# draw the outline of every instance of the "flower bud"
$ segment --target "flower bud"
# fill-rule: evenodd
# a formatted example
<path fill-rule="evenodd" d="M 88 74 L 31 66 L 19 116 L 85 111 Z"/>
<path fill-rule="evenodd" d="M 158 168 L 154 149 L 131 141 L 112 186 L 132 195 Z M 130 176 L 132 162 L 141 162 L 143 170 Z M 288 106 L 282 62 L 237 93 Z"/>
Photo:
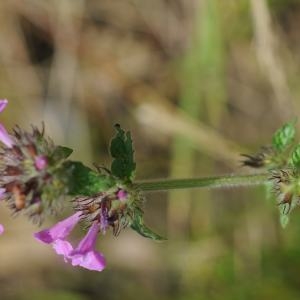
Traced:
<path fill-rule="evenodd" d="M 121 230 L 131 224 L 136 210 L 139 210 L 142 203 L 142 199 L 139 192 L 125 185 L 119 184 L 117 183 L 115 186 L 107 190 L 91 196 L 82 196 L 76 197 L 73 201 L 75 210 L 82 212 L 82 217 L 89 225 L 96 221 L 100 222 L 100 231 L 104 234 L 109 227 L 113 227 L 113 235 L 117 236 Z"/>

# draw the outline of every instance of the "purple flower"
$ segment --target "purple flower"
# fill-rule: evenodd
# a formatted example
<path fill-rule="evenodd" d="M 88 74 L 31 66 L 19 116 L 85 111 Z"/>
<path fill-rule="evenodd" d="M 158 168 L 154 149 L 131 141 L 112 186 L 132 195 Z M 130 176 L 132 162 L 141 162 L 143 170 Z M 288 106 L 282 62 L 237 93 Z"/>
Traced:
<path fill-rule="evenodd" d="M 2 224 L 0 224 L 0 235 L 4 232 L 4 228 Z"/>
<path fill-rule="evenodd" d="M 81 212 L 76 212 L 76 213 L 69 217 L 59 222 L 55 225 L 50 228 L 41 231 L 34 234 L 34 237 L 38 240 L 44 243 L 50 244 L 58 240 L 65 240 L 65 239 L 71 232 L 76 225 L 80 220 Z"/>
<path fill-rule="evenodd" d="M 106 262 L 104 256 L 99 252 L 95 250 L 95 246 L 97 238 L 98 233 L 100 228 L 100 224 L 95 220 L 86 235 L 75 249 L 69 253 L 69 257 L 71 260 L 73 266 L 80 266 L 90 270 L 98 271 L 102 271 L 106 266 Z"/>
<path fill-rule="evenodd" d="M 5 128 L 1 123 L 0 125 L 0 141 L 8 147 L 8 148 L 12 148 L 13 144 L 13 142 L 11 138 Z M 0 112 L 2 112 L 5 108 L 8 102 L 8 100 L 4 99 L 5 100 L 0 100 Z"/>
<path fill-rule="evenodd" d="M 80 220 L 81 212 L 78 212 L 59 222 L 50 228 L 41 231 L 34 234 L 35 238 L 43 243 L 52 244 L 53 248 L 58 255 L 63 255 L 65 262 L 68 262 L 68 255 L 73 249 L 72 245 L 67 241 L 65 239 L 71 232 L 76 225 Z"/>
<path fill-rule="evenodd" d="M 103 255 L 95 250 L 96 241 L 100 226 L 99 222 L 94 222 L 86 235 L 79 244 L 77 248 L 73 249 L 72 245 L 66 239 L 76 225 L 80 220 L 82 212 L 80 211 L 71 216 L 59 222 L 55 225 L 49 228 L 34 234 L 35 238 L 40 241 L 47 244 L 52 244 L 55 251 L 58 255 L 63 255 L 65 262 L 71 261 L 73 266 L 80 266 L 86 268 L 90 270 L 101 271 L 106 267 L 105 259 Z"/>

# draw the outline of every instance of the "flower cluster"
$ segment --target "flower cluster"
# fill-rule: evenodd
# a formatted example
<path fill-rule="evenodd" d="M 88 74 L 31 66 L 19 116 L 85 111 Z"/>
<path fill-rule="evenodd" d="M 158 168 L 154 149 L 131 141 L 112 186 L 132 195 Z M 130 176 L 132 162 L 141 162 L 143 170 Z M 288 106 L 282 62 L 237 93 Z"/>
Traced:
<path fill-rule="evenodd" d="M 67 263 L 70 260 L 73 266 L 81 266 L 90 270 L 102 271 L 105 267 L 105 260 L 103 255 L 95 250 L 95 246 L 96 240 L 98 233 L 100 227 L 99 222 L 95 221 L 90 228 L 86 235 L 75 249 L 73 247 L 66 239 L 76 225 L 80 220 L 81 216 L 81 212 L 77 212 L 64 220 L 59 222 L 51 228 L 41 231 L 35 234 L 35 238 L 42 242 L 52 245 L 57 254 L 62 255 Z"/>
<path fill-rule="evenodd" d="M 41 231 L 35 234 L 36 239 L 44 243 L 52 245 L 57 254 L 63 255 L 65 261 L 70 262 L 74 266 L 80 266 L 90 270 L 101 271 L 105 268 L 105 260 L 103 255 L 99 252 L 95 250 L 95 246 L 99 232 L 104 234 L 109 226 L 112 226 L 116 235 L 120 230 L 120 226 L 125 227 L 129 224 L 130 220 L 128 217 L 133 211 L 130 204 L 134 202 L 127 191 L 118 187 L 117 189 L 112 189 L 106 192 L 102 192 L 97 195 L 90 197 L 78 197 L 73 200 L 75 204 L 76 213 L 67 218 L 50 228 Z M 88 223 L 90 227 L 86 235 L 81 241 L 75 249 L 66 239 L 80 220 L 84 220 Z"/>
<path fill-rule="evenodd" d="M 116 184 L 114 187 L 104 192 L 101 192 L 92 196 L 82 196 L 76 197 L 73 201 L 75 210 L 82 212 L 82 218 L 89 224 L 96 220 L 100 223 L 100 231 L 104 234 L 109 227 L 112 227 L 114 236 L 119 235 L 121 229 L 126 228 L 133 220 L 135 212 L 142 204 L 143 200 L 140 195 L 133 189 L 128 188 L 130 187 Z"/>
<path fill-rule="evenodd" d="M 97 235 L 104 234 L 111 227 L 113 232 L 116 237 L 121 230 L 129 226 L 143 236 L 156 240 L 164 239 L 152 231 L 143 223 L 142 196 L 132 183 L 136 165 L 134 161 L 131 136 L 129 132 L 125 133 L 120 126 L 116 125 L 117 134 L 112 140 L 110 150 L 113 160 L 110 170 L 100 167 L 95 170 L 90 169 L 80 162 L 72 161 L 67 158 L 73 152 L 69 148 L 55 145 L 49 138 L 45 137 L 44 131 L 32 126 L 31 132 L 27 132 L 16 126 L 10 134 L 0 123 L 0 141 L 2 145 L 0 149 L 0 199 L 6 202 L 15 215 L 24 211 L 32 220 L 40 225 L 48 214 L 59 213 L 63 205 L 72 202 L 74 213 L 51 227 L 40 231 L 34 234 L 35 239 L 46 244 L 51 244 L 56 253 L 63 256 L 65 262 L 91 270 L 102 271 L 106 264 L 104 256 L 96 250 Z M 78 223 L 86 224 L 87 232 L 83 239 L 74 248 L 68 237 Z M 0 113 L 7 106 L 7 100 L 0 100 Z M 71 202 L 64 201 L 66 196 L 72 196 Z M 0 223 L 0 234 L 4 232 L 4 227 Z"/>
<path fill-rule="evenodd" d="M 44 130 L 40 131 L 37 127 L 33 127 L 31 132 L 24 131 L 18 127 L 14 128 L 12 134 L 9 134 L 1 124 L 0 129 L 0 140 L 3 144 L 0 151 L 0 188 L 1 198 L 7 201 L 14 214 L 24 212 L 37 223 L 41 223 L 45 215 L 51 213 L 55 212 L 55 206 L 58 205 L 65 192 L 64 178 L 58 175 L 61 167 L 61 160 L 55 158 L 56 147 L 51 140 L 44 137 Z M 0 109 L 3 110 L 7 104 L 7 100 L 0 100 Z"/>

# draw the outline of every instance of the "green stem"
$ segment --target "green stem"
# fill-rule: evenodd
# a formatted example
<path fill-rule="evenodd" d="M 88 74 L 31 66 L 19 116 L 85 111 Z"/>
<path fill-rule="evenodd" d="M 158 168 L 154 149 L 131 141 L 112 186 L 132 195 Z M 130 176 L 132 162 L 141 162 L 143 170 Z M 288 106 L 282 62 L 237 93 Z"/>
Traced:
<path fill-rule="evenodd" d="M 157 191 L 174 189 L 197 188 L 205 187 L 210 188 L 220 188 L 224 187 L 258 185 L 263 184 L 268 181 L 269 175 L 270 174 L 265 173 L 261 174 L 239 175 L 230 175 L 211 177 L 202 178 L 182 179 L 166 179 L 156 180 L 138 181 L 134 183 L 135 187 L 143 191 Z"/>

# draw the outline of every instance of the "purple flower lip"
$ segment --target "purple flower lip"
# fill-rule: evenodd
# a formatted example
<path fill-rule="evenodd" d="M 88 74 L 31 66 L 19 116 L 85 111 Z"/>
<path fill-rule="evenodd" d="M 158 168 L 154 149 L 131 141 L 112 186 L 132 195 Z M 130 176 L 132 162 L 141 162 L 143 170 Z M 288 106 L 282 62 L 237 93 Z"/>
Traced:
<path fill-rule="evenodd" d="M 8 103 L 8 100 L 6 99 L 2 99 L 4 100 L 0 100 L 0 112 L 2 112 L 4 110 Z"/>
<path fill-rule="evenodd" d="M 59 239 L 56 239 L 52 244 L 52 246 L 57 254 L 59 255 L 63 255 L 64 259 L 65 262 L 67 263 L 69 259 L 69 254 L 73 249 L 72 245 L 67 241 Z"/>
<path fill-rule="evenodd" d="M 80 266 L 87 269 L 92 271 L 96 271 L 100 272 L 104 270 L 106 266 L 106 262 L 104 257 L 101 253 L 94 250 L 92 250 L 82 255 L 73 255 L 72 260 L 72 265 L 75 266 Z"/>
<path fill-rule="evenodd" d="M 14 143 L 13 142 L 11 138 L 5 128 L 1 123 L 0 126 L 0 141 L 9 148 L 12 148 Z M 2 99 L 4 100 L 0 100 L 0 112 L 2 112 L 5 108 L 8 103 L 8 100 L 6 99 Z"/>
<path fill-rule="evenodd" d="M 4 228 L 2 224 L 0 224 L 0 235 L 4 232 Z"/>

